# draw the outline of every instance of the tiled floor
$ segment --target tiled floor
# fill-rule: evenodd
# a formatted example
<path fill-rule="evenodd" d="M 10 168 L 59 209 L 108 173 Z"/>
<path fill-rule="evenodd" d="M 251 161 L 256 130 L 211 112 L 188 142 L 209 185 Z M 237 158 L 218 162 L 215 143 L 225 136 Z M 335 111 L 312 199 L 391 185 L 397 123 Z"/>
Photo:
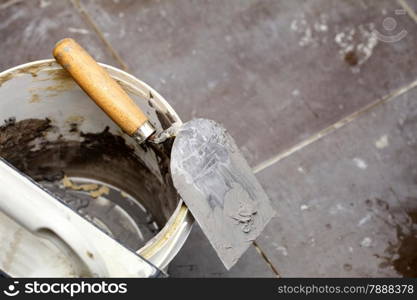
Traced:
<path fill-rule="evenodd" d="M 397 272 L 417 276 L 417 219 L 417 184 L 417 146 L 417 87 L 386 104 L 381 105 L 353 122 L 277 164 L 259 173 L 259 178 L 268 192 L 279 214 L 277 218 L 271 222 L 258 242 L 282 276 L 397 276 Z M 403 265 L 409 259 L 412 270 Z"/>
<path fill-rule="evenodd" d="M 170 266 L 172 276 L 186 277 L 195 276 L 244 276 L 263 277 L 280 276 L 417 276 L 417 233 L 416 229 L 417 189 L 416 179 L 417 113 L 417 5 L 415 0 L 365 0 L 359 1 L 303 0 L 193 1 L 189 0 L 159 1 L 98 0 L 94 1 L 61 0 L 24 1 L 10 0 L 0 2 L 0 70 L 28 61 L 50 57 L 50 50 L 56 41 L 66 36 L 76 37 L 100 61 L 126 69 L 159 90 L 185 120 L 198 116 L 214 119 L 225 124 L 235 138 L 257 173 L 278 212 L 278 217 L 272 221 L 258 241 L 258 250 L 253 246 L 230 272 L 226 272 L 198 228 L 193 231 L 184 248 Z"/>

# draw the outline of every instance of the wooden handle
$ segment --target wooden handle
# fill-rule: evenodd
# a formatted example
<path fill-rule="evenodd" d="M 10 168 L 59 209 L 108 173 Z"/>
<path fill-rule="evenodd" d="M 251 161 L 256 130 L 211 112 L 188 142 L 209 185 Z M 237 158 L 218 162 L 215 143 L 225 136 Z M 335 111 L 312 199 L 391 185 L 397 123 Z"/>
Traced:
<path fill-rule="evenodd" d="M 69 72 L 72 77 L 78 84 L 112 120 L 128 134 L 133 135 L 148 119 L 147 117 L 122 88 L 115 80 L 110 77 L 106 70 L 97 64 L 97 63 L 77 42 L 70 38 L 66 38 L 58 42 L 53 51 L 53 55 L 59 64 Z"/>

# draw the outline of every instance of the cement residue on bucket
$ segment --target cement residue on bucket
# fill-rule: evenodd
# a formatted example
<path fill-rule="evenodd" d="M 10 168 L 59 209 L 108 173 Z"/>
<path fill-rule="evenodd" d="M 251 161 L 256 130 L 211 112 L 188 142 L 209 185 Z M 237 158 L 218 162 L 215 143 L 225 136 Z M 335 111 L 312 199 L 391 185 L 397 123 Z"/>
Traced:
<path fill-rule="evenodd" d="M 86 218 L 131 249 L 139 249 L 157 233 L 165 224 L 176 208 L 178 196 L 169 179 L 169 169 L 163 159 L 160 159 L 161 173 L 165 174 L 163 182 L 151 172 L 135 153 L 133 149 L 127 145 L 122 137 L 112 134 L 108 128 L 99 133 L 87 133 L 79 132 L 77 128 L 71 128 L 71 134 L 79 136 L 78 140 L 66 140 L 60 133 L 61 129 L 54 126 L 52 121 L 48 119 L 28 119 L 17 122 L 13 119 L 8 119 L 0 129 L 0 156 L 7 160 L 17 168 L 31 177 Z M 48 133 L 54 133 L 57 138 L 52 140 L 48 139 Z M 166 150 L 161 146 L 158 150 L 161 157 Z M 165 154 L 164 159 L 170 156 Z"/>

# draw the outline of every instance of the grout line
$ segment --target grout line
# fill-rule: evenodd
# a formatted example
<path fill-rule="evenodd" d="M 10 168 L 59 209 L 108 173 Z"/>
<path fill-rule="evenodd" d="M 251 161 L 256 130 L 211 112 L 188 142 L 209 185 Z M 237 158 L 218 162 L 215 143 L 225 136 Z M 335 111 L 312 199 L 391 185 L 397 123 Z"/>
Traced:
<path fill-rule="evenodd" d="M 80 0 L 70 0 L 73 5 L 78 12 L 83 16 L 86 21 L 93 29 L 96 33 L 100 39 L 105 45 L 107 49 L 108 49 L 115 60 L 120 64 L 121 68 L 125 71 L 129 70 L 128 69 L 127 65 L 105 37 L 103 33 L 99 28 L 92 18 L 85 9 L 80 2 Z"/>
<path fill-rule="evenodd" d="M 417 23 L 417 15 L 415 11 L 411 8 L 405 0 L 397 0 L 398 4 L 399 2 L 400 6 L 402 6 L 404 10 L 406 10 L 409 16 Z"/>
<path fill-rule="evenodd" d="M 263 260 L 265 261 L 277 278 L 281 278 L 281 276 L 278 272 L 276 268 L 274 267 L 272 263 L 269 259 L 264 252 L 254 240 L 253 243 L 253 244 L 256 250 Z"/>
<path fill-rule="evenodd" d="M 262 171 L 278 162 L 294 153 L 311 144 L 355 120 L 359 117 L 371 110 L 382 104 L 386 103 L 416 87 L 417 85 L 417 80 L 416 80 L 410 84 L 398 89 L 391 93 L 367 105 L 361 109 L 343 118 L 339 121 L 315 134 L 311 136 L 307 139 L 299 143 L 287 150 L 263 162 L 262 162 L 253 168 L 253 172 L 256 174 Z"/>

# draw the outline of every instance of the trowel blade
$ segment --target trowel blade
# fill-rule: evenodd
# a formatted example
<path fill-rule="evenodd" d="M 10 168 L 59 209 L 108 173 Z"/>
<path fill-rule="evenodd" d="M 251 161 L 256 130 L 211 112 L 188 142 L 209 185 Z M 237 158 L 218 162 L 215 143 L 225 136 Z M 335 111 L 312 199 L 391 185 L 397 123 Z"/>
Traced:
<path fill-rule="evenodd" d="M 171 156 L 171 171 L 174 184 L 176 188 L 227 269 L 231 268 L 259 235 L 275 213 L 266 194 L 256 178 L 244 157 L 240 152 L 233 139 L 222 126 L 213 121 L 205 119 L 195 119 L 186 123 L 180 128 L 174 141 Z"/>

